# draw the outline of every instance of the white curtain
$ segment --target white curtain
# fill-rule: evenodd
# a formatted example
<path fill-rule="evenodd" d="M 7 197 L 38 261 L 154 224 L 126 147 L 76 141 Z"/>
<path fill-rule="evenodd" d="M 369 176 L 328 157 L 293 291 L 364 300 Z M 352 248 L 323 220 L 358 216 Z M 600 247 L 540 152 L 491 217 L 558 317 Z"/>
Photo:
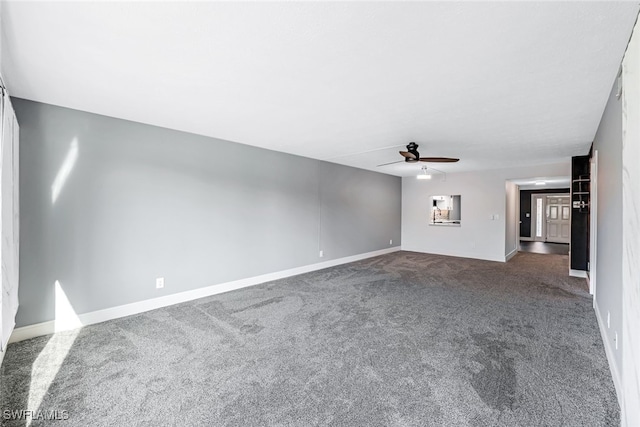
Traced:
<path fill-rule="evenodd" d="M 0 297 L 0 350 L 4 351 L 15 324 L 15 318 L 18 307 L 19 259 L 19 128 L 7 91 L 2 88 L 2 97 L 0 101 L 0 122 L 1 126 L 0 139 L 0 256 L 2 272 L 1 279 L 2 283 Z"/>

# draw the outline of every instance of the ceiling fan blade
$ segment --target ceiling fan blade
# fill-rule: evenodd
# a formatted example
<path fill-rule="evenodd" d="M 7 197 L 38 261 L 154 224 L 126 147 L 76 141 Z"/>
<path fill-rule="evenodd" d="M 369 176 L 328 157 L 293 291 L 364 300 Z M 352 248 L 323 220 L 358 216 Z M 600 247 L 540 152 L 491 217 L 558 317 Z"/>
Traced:
<path fill-rule="evenodd" d="M 398 163 L 402 163 L 406 162 L 404 160 L 400 160 L 400 161 L 393 162 L 377 165 L 377 167 L 378 167 L 394 164 Z"/>
<path fill-rule="evenodd" d="M 417 161 L 417 156 L 414 154 L 410 152 L 403 151 L 399 151 L 400 154 L 404 157 L 411 160 Z"/>
<path fill-rule="evenodd" d="M 452 163 L 457 162 L 460 160 L 458 158 L 438 157 L 421 157 L 419 160 L 423 162 L 427 162 L 446 163 Z"/>

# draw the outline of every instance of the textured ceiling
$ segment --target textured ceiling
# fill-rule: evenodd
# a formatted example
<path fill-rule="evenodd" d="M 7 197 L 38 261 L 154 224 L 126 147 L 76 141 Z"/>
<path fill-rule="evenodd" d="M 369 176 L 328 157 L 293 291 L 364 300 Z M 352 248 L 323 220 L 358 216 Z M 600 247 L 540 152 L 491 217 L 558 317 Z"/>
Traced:
<path fill-rule="evenodd" d="M 453 2 L 289 2 L 283 3 L 247 2 L 179 3 L 122 2 L 2 2 L 2 72 L 14 96 L 161 126 L 398 175 L 415 175 L 421 165 L 402 164 L 376 168 L 378 164 L 399 160 L 398 149 L 412 140 L 420 144 L 421 155 L 461 157 L 459 164 L 434 166 L 447 172 L 566 161 L 570 156 L 588 152 L 638 12 L 638 2 L 513 3 Z"/>

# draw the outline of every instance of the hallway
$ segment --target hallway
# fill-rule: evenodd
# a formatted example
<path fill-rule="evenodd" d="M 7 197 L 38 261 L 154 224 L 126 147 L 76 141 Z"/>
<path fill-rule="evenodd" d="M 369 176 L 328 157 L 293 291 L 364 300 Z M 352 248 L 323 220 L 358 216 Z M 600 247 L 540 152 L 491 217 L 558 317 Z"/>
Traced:
<path fill-rule="evenodd" d="M 569 244 L 557 243 L 542 242 L 536 241 L 520 241 L 519 248 L 519 252 L 523 252 L 543 254 L 548 254 L 569 255 Z"/>

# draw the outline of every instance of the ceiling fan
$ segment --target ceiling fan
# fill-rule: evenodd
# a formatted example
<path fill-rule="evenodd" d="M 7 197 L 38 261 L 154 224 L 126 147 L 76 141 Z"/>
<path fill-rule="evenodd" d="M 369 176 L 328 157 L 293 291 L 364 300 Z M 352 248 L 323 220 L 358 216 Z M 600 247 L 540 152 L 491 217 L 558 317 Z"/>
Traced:
<path fill-rule="evenodd" d="M 407 151 L 398 151 L 404 158 L 404 160 L 382 164 L 377 166 L 383 166 L 403 162 L 412 163 L 419 162 L 427 162 L 450 163 L 457 162 L 460 160 L 457 158 L 441 157 L 421 157 L 417 150 L 419 145 L 414 142 L 410 142 L 406 147 Z"/>

